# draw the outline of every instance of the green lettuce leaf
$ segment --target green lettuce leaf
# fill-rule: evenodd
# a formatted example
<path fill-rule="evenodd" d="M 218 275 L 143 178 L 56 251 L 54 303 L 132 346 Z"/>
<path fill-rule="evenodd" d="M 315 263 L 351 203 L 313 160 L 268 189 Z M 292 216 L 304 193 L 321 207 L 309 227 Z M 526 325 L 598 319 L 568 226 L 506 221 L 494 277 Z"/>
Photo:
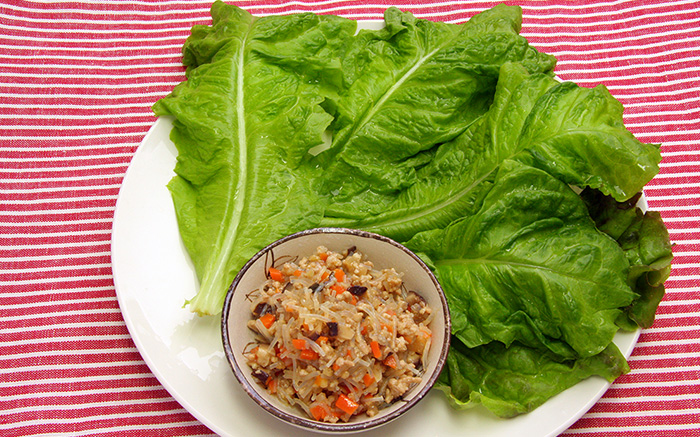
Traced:
<path fill-rule="evenodd" d="M 604 88 L 586 89 L 567 82 L 561 84 L 548 74 L 530 73 L 521 63 L 505 63 L 501 68 L 493 102 L 488 111 L 473 122 L 456 138 L 438 147 L 429 163 L 416 170 L 416 181 L 387 201 L 377 202 L 376 210 L 367 210 L 362 205 L 344 204 L 344 216 L 324 219 L 327 224 L 360 228 L 384 234 L 403 242 L 419 231 L 442 227 L 459 217 L 470 214 L 500 165 L 505 159 L 515 159 L 546 171 L 564 182 L 582 187 L 594 187 L 623 199 L 631 198 L 657 173 L 660 156 L 657 145 L 641 143 L 624 128 L 620 104 Z"/>
<path fill-rule="evenodd" d="M 630 306 L 625 309 L 625 313 L 638 327 L 649 328 L 653 324 L 658 306 L 665 294 L 665 288 L 664 283 L 671 273 L 673 254 L 668 231 L 663 222 L 659 213 L 655 211 L 646 211 L 639 220 L 624 233 L 619 241 L 631 264 L 630 277 L 634 290 L 640 295 Z"/>
<path fill-rule="evenodd" d="M 381 212 L 368 213 L 360 208 L 353 209 L 346 206 L 344 219 L 325 220 L 330 223 L 341 226 L 356 227 L 387 235 L 400 241 L 406 241 L 417 232 L 443 227 L 459 218 L 472 213 L 482 197 L 487 192 L 499 166 L 506 159 L 511 158 L 522 151 L 518 138 L 526 118 L 537 100 L 557 83 L 549 74 L 531 74 L 521 64 L 507 63 L 501 67 L 498 82 L 494 92 L 494 99 L 489 111 L 470 124 L 464 132 L 453 140 L 438 147 L 432 160 L 426 165 L 418 170 L 416 182 L 396 195 L 392 201 L 382 206 Z"/>
<path fill-rule="evenodd" d="M 618 241 L 630 264 L 630 270 L 628 281 L 638 296 L 625 310 L 624 316 L 618 320 L 618 324 L 625 329 L 633 330 L 639 327 L 648 328 L 653 324 L 657 308 L 665 293 L 664 283 L 671 273 L 673 254 L 669 235 L 658 211 L 642 211 L 637 204 L 642 192 L 625 202 L 618 202 L 597 190 L 587 189 L 580 194 L 586 203 L 591 216 L 595 221 L 597 227 Z"/>
<path fill-rule="evenodd" d="M 459 409 L 471 408 L 481 404 L 497 416 L 507 418 L 532 411 L 553 396 L 591 376 L 600 376 L 611 382 L 621 375 L 630 371 L 627 362 L 615 345 L 611 344 L 598 354 L 588 357 L 565 361 L 560 361 L 545 351 L 526 347 L 515 342 L 506 348 L 502 343 L 494 342 L 474 348 L 467 348 L 458 340 L 452 340 L 446 365 L 437 382 L 435 388 L 445 392 L 452 406 Z"/>
<path fill-rule="evenodd" d="M 406 243 L 408 247 L 429 257 L 448 299 L 452 321 L 453 334 L 471 348 L 497 340 L 507 345 L 517 341 L 525 346 L 549 350 L 556 355 L 569 359 L 592 356 L 599 353 L 608 346 L 618 328 L 615 322 L 621 308 L 630 304 L 635 296 L 627 283 L 628 261 L 618 244 L 608 236 L 597 230 L 583 202 L 570 187 L 543 171 L 510 160 L 503 163 L 491 189 L 485 197 L 477 213 L 454 222 L 442 229 L 419 233 Z"/>
<path fill-rule="evenodd" d="M 593 89 L 584 88 L 570 82 L 564 82 L 551 89 L 540 98 L 527 119 L 519 139 L 521 146 L 529 151 L 527 159 L 532 165 L 543 169 L 565 182 L 582 188 L 587 187 L 596 188 L 619 201 L 624 201 L 635 195 L 658 173 L 661 157 L 658 145 L 641 143 L 625 128 L 622 117 L 623 107 L 601 84 Z"/>
<path fill-rule="evenodd" d="M 255 252 L 268 243 L 293 231 L 314 226 L 323 215 L 323 202 L 319 201 L 312 187 L 311 169 L 306 158 L 309 148 L 322 144 L 324 132 L 333 119 L 321 106 L 325 98 L 322 90 L 328 84 L 309 82 L 309 75 L 318 74 L 327 68 L 339 75 L 339 57 L 344 49 L 344 41 L 355 33 L 356 22 L 337 17 L 305 14 L 256 18 L 239 8 L 218 2 L 212 6 L 213 26 L 195 26 L 183 49 L 187 70 L 187 80 L 176 87 L 171 95 L 157 102 L 152 110 L 158 115 L 176 115 L 171 137 L 178 150 L 176 175 L 169 184 L 176 210 L 180 233 L 200 279 L 200 290 L 190 303 L 192 310 L 202 314 L 215 314 L 220 312 L 225 294 L 237 271 Z M 290 61 L 315 65 L 300 72 L 289 67 Z M 275 63 L 270 62 L 270 53 L 279 53 Z"/>
<path fill-rule="evenodd" d="M 489 109 L 502 64 L 516 60 L 533 72 L 551 72 L 556 61 L 552 56 L 538 52 L 520 35 L 521 11 L 519 7 L 501 5 L 474 16 L 466 23 L 457 25 L 417 19 L 411 14 L 390 7 L 385 14 L 385 27 L 378 31 L 362 31 L 354 41 L 343 60 L 347 89 L 334 104 L 333 140 L 329 149 L 317 157 L 324 170 L 325 189 L 333 194 L 333 202 L 326 211 L 328 217 L 345 217 L 360 208 L 367 212 L 380 212 L 383 196 L 411 186 L 416 181 L 416 170 L 432 159 L 431 148 L 457 136 L 473 121 Z"/>

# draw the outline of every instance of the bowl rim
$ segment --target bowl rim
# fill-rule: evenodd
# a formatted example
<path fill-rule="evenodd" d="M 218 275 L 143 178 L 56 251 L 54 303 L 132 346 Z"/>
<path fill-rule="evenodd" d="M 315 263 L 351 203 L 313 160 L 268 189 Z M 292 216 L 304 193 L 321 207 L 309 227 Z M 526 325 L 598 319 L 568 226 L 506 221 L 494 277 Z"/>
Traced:
<path fill-rule="evenodd" d="M 402 415 L 422 400 L 433 387 L 445 365 L 450 344 L 451 326 L 451 319 L 445 294 L 436 277 L 427 265 L 412 251 L 389 237 L 374 233 L 357 229 L 334 227 L 318 227 L 290 234 L 267 245 L 248 260 L 236 275 L 225 296 L 221 318 L 221 329 L 223 346 L 227 360 L 242 388 L 260 407 L 277 418 L 294 426 L 314 431 L 329 433 L 354 432 L 367 430 L 390 422 Z M 362 238 L 374 239 L 391 245 L 407 254 L 421 267 L 431 280 L 438 294 L 444 317 L 444 338 L 434 372 L 430 375 L 424 386 L 407 401 L 400 401 L 404 404 L 388 414 L 380 415 L 357 422 L 335 423 L 329 423 L 317 421 L 299 415 L 291 414 L 271 404 L 260 395 L 236 360 L 228 328 L 234 292 L 242 278 L 255 262 L 273 248 L 291 240 L 316 234 L 347 234 Z"/>

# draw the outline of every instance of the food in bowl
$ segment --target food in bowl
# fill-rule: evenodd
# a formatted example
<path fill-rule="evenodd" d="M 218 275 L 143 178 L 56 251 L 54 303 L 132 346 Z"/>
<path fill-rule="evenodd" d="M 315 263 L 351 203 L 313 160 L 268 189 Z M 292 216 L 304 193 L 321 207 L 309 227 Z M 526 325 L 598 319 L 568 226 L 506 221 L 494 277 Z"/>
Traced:
<path fill-rule="evenodd" d="M 357 415 L 375 416 L 383 408 L 399 400 L 422 380 L 432 338 L 430 324 L 434 314 L 419 291 L 407 290 L 402 281 L 402 274 L 392 268 L 376 269 L 371 261 L 353 246 L 339 253 L 320 245 L 314 253 L 297 260 L 292 259 L 268 268 L 266 281 L 251 296 L 249 328 L 255 332 L 255 340 L 246 349 L 244 356 L 256 381 L 287 405 L 300 407 L 311 419 L 326 422 L 346 422 Z"/>

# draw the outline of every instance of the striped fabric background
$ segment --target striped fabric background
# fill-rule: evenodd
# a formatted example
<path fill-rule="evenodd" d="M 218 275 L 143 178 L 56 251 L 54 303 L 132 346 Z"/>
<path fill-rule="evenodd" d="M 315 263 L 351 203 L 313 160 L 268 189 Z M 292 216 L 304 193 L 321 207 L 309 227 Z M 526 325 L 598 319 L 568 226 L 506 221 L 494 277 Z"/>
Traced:
<path fill-rule="evenodd" d="M 155 120 L 149 107 L 184 78 L 179 51 L 193 24 L 209 24 L 209 1 L 164 0 L 123 0 L 95 2 L 3 0 L 0 4 L 0 436 L 39 435 L 210 435 L 210 431 L 183 409 L 159 384 L 142 360 L 129 335 L 116 300 L 110 262 L 111 221 L 121 182 L 136 148 Z M 558 57 L 557 75 L 588 87 L 603 82 L 626 107 L 625 122 L 641 141 L 661 143 L 664 160 L 660 174 L 646 187 L 650 208 L 661 211 L 675 243 L 674 270 L 654 326 L 644 331 L 630 361 L 633 372 L 619 379 L 593 409 L 563 434 L 570 436 L 700 436 L 700 65 L 700 3 L 692 1 L 552 1 L 524 2 L 523 35 L 540 49 Z M 459 23 L 496 2 L 398 0 L 392 3 L 331 0 L 279 1 L 240 1 L 236 3 L 255 14 L 307 11 L 336 14 L 357 19 L 378 19 L 386 7 L 395 5 L 420 17 Z"/>

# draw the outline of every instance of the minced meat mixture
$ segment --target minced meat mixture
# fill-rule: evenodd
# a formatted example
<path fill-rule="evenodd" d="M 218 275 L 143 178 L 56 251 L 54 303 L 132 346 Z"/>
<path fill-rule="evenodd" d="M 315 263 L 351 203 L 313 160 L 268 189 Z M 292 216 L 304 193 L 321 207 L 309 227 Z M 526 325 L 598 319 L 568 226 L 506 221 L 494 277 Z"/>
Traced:
<path fill-rule="evenodd" d="M 298 405 L 313 419 L 328 422 L 348 421 L 351 417 L 362 414 L 373 416 L 382 408 L 401 399 L 407 391 L 420 382 L 432 335 L 429 324 L 432 319 L 431 310 L 419 294 L 402 286 L 401 274 L 392 269 L 376 270 L 371 262 L 353 247 L 339 254 L 321 246 L 310 257 L 270 267 L 267 272 L 268 280 L 251 297 L 252 318 L 247 324 L 256 334 L 256 341 L 247 348 L 245 355 L 254 377 L 272 393 L 289 405 Z"/>

